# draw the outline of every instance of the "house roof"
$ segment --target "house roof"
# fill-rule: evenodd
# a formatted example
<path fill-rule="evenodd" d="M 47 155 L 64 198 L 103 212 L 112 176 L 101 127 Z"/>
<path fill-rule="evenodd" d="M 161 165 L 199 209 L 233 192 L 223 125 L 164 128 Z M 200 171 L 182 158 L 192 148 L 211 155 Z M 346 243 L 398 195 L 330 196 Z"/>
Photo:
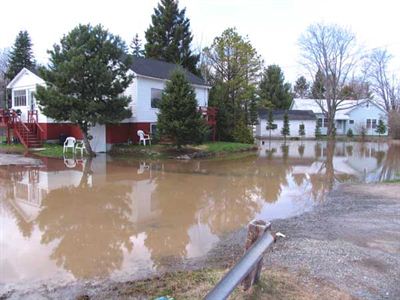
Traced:
<path fill-rule="evenodd" d="M 307 99 L 297 98 L 293 100 L 291 109 L 298 110 L 296 109 L 308 110 L 312 110 L 316 114 L 323 114 L 321 107 L 319 103 L 326 109 L 327 105 L 326 104 L 326 100 L 324 99 L 319 100 L 315 99 Z M 339 105 L 339 110 L 337 110 L 335 117 L 336 120 L 345 120 L 350 119 L 348 115 L 350 111 L 369 101 L 368 99 L 361 99 L 359 100 L 343 100 Z M 374 102 L 369 102 L 372 104 Z"/>
<path fill-rule="evenodd" d="M 276 120 L 283 120 L 283 118 L 286 111 L 290 120 L 314 120 L 317 118 L 312 110 L 274 110 L 272 111 L 273 115 L 273 119 Z M 259 117 L 262 119 L 268 119 L 269 111 L 266 109 L 260 109 L 259 112 Z"/>
<path fill-rule="evenodd" d="M 139 75 L 161 79 L 167 80 L 170 79 L 171 74 L 175 69 L 179 67 L 179 65 L 163 61 L 153 59 L 145 58 L 134 57 L 132 62 L 131 68 L 135 73 Z M 207 85 L 201 77 L 195 75 L 187 70 L 183 69 L 187 79 L 191 84 L 207 86 Z"/>
<path fill-rule="evenodd" d="M 37 79 L 42 81 L 43 79 L 38 75 L 38 71 L 35 69 L 30 69 L 23 67 L 18 74 L 11 80 L 7 86 L 7 89 L 12 89 L 17 81 L 25 74 L 29 72 L 30 73 L 34 75 Z"/>

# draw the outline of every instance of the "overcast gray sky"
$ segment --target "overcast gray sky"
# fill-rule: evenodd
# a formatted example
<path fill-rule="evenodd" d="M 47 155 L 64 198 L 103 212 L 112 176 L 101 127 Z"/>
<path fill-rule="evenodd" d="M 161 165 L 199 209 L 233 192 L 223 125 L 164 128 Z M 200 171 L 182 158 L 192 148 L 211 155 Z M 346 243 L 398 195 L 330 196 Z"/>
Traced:
<path fill-rule="evenodd" d="M 280 64 L 288 81 L 294 81 L 298 75 L 305 73 L 299 64 L 299 50 L 296 41 L 309 24 L 316 22 L 335 23 L 348 27 L 355 33 L 360 44 L 367 49 L 378 47 L 385 47 L 396 57 L 391 67 L 396 70 L 400 69 L 400 16 L 399 18 L 400 2 L 393 0 L 365 1 L 344 0 L 179 0 L 180 8 L 187 7 L 186 16 L 190 19 L 194 40 L 194 47 L 199 49 L 209 45 L 215 37 L 228 27 L 236 27 L 241 35 L 247 35 L 267 64 Z M 28 30 L 32 39 L 35 57 L 41 63 L 46 63 L 48 57 L 46 50 L 51 48 L 54 43 L 58 43 L 61 37 L 79 23 L 101 23 L 114 34 L 118 34 L 129 44 L 136 32 L 144 40 L 144 32 L 149 26 L 153 9 L 159 0 L 131 0 L 127 1 L 117 0 L 112 1 L 72 0 L 57 1 L 53 0 L 6 0 L 1 3 L 0 30 L 0 48 L 11 47 L 19 30 Z"/>

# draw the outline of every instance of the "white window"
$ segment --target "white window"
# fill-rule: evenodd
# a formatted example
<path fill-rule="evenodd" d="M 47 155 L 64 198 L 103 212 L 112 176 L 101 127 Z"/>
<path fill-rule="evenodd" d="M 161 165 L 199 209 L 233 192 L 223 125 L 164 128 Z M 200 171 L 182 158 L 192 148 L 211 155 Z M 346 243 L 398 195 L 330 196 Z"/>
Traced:
<path fill-rule="evenodd" d="M 377 121 L 378 120 L 374 119 L 372 121 L 372 128 L 375 129 L 376 129 L 377 125 Z"/>
<path fill-rule="evenodd" d="M 163 90 L 159 89 L 152 88 L 151 91 L 151 108 L 158 108 L 161 100 L 162 91 Z"/>
<path fill-rule="evenodd" d="M 349 124 L 354 124 L 354 120 L 349 120 Z"/>
<path fill-rule="evenodd" d="M 14 106 L 26 106 L 26 90 L 17 90 L 13 92 L 14 94 Z"/>

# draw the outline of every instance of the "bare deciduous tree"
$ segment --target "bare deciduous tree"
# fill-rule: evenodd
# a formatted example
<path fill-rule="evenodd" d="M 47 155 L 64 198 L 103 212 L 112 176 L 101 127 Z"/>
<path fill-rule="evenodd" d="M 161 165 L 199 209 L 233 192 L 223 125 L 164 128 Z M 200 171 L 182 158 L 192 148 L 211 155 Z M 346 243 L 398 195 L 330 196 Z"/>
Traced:
<path fill-rule="evenodd" d="M 367 59 L 364 70 L 369 79 L 372 91 L 376 97 L 376 103 L 389 114 L 392 111 L 400 111 L 400 83 L 394 74 L 389 74 L 388 67 L 392 57 L 386 49 L 374 49 Z"/>
<path fill-rule="evenodd" d="M 9 62 L 9 49 L 7 48 L 3 48 L 5 49 L 0 49 L 0 76 L 3 78 L 8 68 Z"/>
<path fill-rule="evenodd" d="M 303 66 L 310 72 L 311 78 L 319 69 L 323 76 L 324 94 L 326 99 L 316 99 L 317 102 L 328 121 L 327 135 L 331 138 L 335 133 L 335 115 L 337 111 L 344 108 L 341 104 L 344 99 L 342 94 L 343 88 L 347 83 L 359 60 L 359 50 L 356 44 L 356 40 L 355 36 L 352 32 L 337 25 L 314 24 L 309 26 L 305 33 L 300 37 L 299 42 Z"/>

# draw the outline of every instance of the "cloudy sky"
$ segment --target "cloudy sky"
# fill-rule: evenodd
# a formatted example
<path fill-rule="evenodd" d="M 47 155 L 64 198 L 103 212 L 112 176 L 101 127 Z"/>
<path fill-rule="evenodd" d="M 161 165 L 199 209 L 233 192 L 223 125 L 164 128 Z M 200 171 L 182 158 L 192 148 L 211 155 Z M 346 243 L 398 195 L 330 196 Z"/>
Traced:
<path fill-rule="evenodd" d="M 400 33 L 399 3 L 395 0 L 364 1 L 348 0 L 179 0 L 180 7 L 187 7 L 186 17 L 190 17 L 195 49 L 200 49 L 210 44 L 215 36 L 220 35 L 223 30 L 229 27 L 236 27 L 241 35 L 247 35 L 267 64 L 279 64 L 285 73 L 287 80 L 292 81 L 305 72 L 298 63 L 300 58 L 297 43 L 299 37 L 309 24 L 317 22 L 334 23 L 348 27 L 356 34 L 359 43 L 367 50 L 378 47 L 386 47 L 395 57 L 391 68 L 400 70 Z M 28 30 L 32 39 L 35 57 L 41 63 L 46 63 L 48 56 L 46 50 L 59 41 L 61 37 L 79 23 L 101 23 L 113 33 L 119 35 L 129 44 L 136 32 L 144 39 L 144 31 L 148 28 L 153 10 L 159 0 L 115 0 L 111 1 L 71 0 L 58 1 L 54 0 L 7 0 L 1 4 L 0 31 L 0 48 L 11 47 L 19 30 Z"/>

